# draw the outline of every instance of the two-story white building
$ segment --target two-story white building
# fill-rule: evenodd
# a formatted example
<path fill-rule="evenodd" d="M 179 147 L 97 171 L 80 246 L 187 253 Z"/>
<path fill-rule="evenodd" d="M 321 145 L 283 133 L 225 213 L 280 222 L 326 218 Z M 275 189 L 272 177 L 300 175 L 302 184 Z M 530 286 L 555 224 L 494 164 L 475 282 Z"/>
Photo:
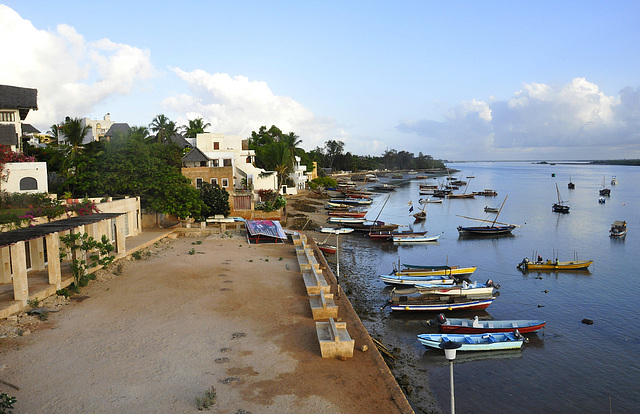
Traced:
<path fill-rule="evenodd" d="M 10 147 L 12 151 L 19 152 L 21 151 L 22 124 L 31 109 L 37 110 L 37 89 L 19 87 L 4 85 L 0 85 L 0 145 L 6 145 Z"/>

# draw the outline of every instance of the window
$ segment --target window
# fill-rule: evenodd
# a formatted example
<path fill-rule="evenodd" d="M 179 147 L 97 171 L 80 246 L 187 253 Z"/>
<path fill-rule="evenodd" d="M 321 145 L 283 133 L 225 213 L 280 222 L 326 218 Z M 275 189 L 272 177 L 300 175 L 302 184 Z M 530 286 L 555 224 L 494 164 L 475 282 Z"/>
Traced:
<path fill-rule="evenodd" d="M 196 178 L 196 188 L 199 189 L 202 187 L 203 179 L 201 178 Z"/>
<path fill-rule="evenodd" d="M 0 111 L 0 122 L 15 122 L 15 113 L 13 112 L 4 111 Z"/>
<path fill-rule="evenodd" d="M 37 190 L 38 188 L 37 180 L 35 178 L 29 177 L 25 177 L 20 180 L 19 184 L 20 190 Z"/>
<path fill-rule="evenodd" d="M 214 159 L 213 161 L 212 159 L 213 167 L 219 167 L 219 161 L 218 159 Z"/>
<path fill-rule="evenodd" d="M 253 161 L 251 161 L 251 156 L 247 156 L 246 161 L 247 164 L 249 164 Z"/>
<path fill-rule="evenodd" d="M 201 167 L 205 167 L 207 166 L 207 162 L 205 161 L 200 161 L 200 165 Z"/>
<path fill-rule="evenodd" d="M 223 166 L 228 167 L 232 166 L 232 160 L 230 159 L 224 159 L 223 162 Z"/>
<path fill-rule="evenodd" d="M 215 142 L 213 143 L 214 149 L 215 150 L 219 150 L 219 142 Z"/>
<path fill-rule="evenodd" d="M 216 178 L 212 178 L 210 181 L 211 185 L 214 186 L 218 185 L 218 179 Z"/>
<path fill-rule="evenodd" d="M 222 181 L 222 187 L 225 188 L 229 187 L 229 182 L 228 178 L 223 178 Z"/>

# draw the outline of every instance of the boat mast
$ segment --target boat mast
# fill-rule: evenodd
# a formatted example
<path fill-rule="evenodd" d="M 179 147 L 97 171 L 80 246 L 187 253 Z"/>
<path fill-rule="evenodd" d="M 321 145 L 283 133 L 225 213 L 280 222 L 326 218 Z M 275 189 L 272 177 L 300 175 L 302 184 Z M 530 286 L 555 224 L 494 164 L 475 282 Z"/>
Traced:
<path fill-rule="evenodd" d="M 507 195 L 504 200 L 493 222 L 491 227 L 494 227 L 498 217 L 505 203 L 508 196 L 509 195 Z"/>

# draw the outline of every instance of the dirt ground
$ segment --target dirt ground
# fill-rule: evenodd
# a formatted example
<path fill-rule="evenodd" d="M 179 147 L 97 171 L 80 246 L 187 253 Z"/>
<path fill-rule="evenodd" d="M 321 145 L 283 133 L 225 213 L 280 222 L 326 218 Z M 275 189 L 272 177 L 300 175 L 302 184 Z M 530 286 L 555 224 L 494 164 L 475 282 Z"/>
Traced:
<path fill-rule="evenodd" d="M 339 303 L 341 314 L 357 344 L 353 359 L 322 359 L 308 301 L 292 244 L 248 245 L 242 232 L 198 238 L 185 238 L 161 241 L 144 252 L 139 259 L 121 259 L 71 299 L 52 298 L 41 304 L 51 311 L 43 317 L 22 315 L 0 324 L 0 391 L 16 397 L 15 413 L 194 413 L 211 401 L 211 411 L 221 413 L 369 413 L 373 411 L 388 413 L 410 412 L 406 404 L 383 379 L 379 356 L 375 352 L 358 350 L 363 345 L 373 346 L 364 330 L 359 329 L 344 305 Z"/>

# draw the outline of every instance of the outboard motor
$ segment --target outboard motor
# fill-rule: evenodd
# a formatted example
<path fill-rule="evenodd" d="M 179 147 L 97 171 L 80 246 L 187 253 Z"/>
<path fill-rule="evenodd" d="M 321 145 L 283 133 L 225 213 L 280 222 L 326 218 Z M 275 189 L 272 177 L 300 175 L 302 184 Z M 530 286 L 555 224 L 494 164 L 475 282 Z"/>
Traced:
<path fill-rule="evenodd" d="M 447 320 L 446 316 L 442 313 L 441 313 L 437 315 L 436 319 L 438 323 L 439 324 L 445 324 Z"/>
<path fill-rule="evenodd" d="M 488 279 L 485 283 L 487 287 L 493 287 L 497 289 L 500 288 L 500 285 L 492 281 L 494 280 Z"/>
<path fill-rule="evenodd" d="M 515 329 L 513 332 L 515 338 L 519 340 L 519 339 L 523 339 L 524 343 L 528 343 L 529 341 L 529 339 L 525 337 L 520 333 L 518 329 Z"/>
<path fill-rule="evenodd" d="M 526 268 L 529 261 L 529 260 L 526 256 L 522 261 L 522 262 L 517 265 L 517 268 L 521 270 Z"/>

